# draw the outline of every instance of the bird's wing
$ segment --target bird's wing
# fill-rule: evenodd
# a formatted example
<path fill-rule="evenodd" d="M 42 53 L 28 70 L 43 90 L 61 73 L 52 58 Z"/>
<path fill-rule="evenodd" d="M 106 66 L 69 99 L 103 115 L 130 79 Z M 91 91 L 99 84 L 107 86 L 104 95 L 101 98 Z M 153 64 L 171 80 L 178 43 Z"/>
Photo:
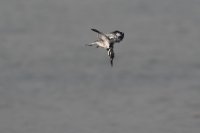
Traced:
<path fill-rule="evenodd" d="M 109 41 L 110 40 L 108 36 L 102 32 L 99 31 L 99 30 L 92 28 L 91 30 L 97 33 L 98 33 L 98 38 L 104 41 Z M 100 36 L 99 37 L 99 35 L 100 35 Z"/>

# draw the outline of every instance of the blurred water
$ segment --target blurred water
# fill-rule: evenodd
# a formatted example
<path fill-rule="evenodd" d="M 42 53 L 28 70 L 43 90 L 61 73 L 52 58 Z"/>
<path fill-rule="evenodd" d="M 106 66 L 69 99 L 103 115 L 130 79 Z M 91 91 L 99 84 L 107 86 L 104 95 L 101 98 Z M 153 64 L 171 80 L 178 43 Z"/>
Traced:
<path fill-rule="evenodd" d="M 155 133 L 199 133 L 200 129 L 200 64 L 199 60 L 200 54 L 199 36 L 200 32 L 200 1 L 196 0 L 126 0 L 122 1 L 118 0 L 83 0 L 81 1 L 75 0 L 0 0 L 0 102 L 0 132 L 5 133 L 102 133 L 131 133 L 135 132 L 140 133 L 150 132 Z M 84 46 L 85 43 L 94 41 L 96 35 L 89 29 L 93 27 L 106 32 L 117 30 L 125 32 L 125 37 L 124 41 L 115 47 L 116 53 L 116 57 L 113 68 L 110 67 L 109 60 L 103 49 L 98 49 Z"/>

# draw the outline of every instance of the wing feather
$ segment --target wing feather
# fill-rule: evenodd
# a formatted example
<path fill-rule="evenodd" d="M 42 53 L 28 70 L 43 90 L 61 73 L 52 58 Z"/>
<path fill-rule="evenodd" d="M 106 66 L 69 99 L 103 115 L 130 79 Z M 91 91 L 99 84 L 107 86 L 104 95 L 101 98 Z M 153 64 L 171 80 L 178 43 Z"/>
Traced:
<path fill-rule="evenodd" d="M 103 40 L 105 39 L 103 38 L 108 39 L 105 41 L 109 41 L 109 37 L 105 34 L 104 33 L 99 31 L 99 30 L 92 28 L 91 29 L 91 30 L 101 35 L 102 35 L 102 37 L 98 37 Z"/>

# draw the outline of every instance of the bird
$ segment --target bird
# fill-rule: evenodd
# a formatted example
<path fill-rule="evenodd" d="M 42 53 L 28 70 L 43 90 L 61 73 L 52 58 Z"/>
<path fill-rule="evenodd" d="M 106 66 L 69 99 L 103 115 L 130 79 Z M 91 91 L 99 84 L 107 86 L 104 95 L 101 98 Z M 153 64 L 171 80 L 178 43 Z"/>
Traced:
<path fill-rule="evenodd" d="M 112 68 L 113 66 L 113 60 L 115 56 L 114 49 L 114 44 L 119 43 L 124 39 L 124 33 L 118 30 L 116 30 L 112 32 L 108 33 L 104 33 L 96 29 L 92 28 L 90 29 L 98 34 L 97 37 L 98 39 L 95 41 L 91 43 L 85 45 L 88 46 L 96 46 L 96 48 L 100 48 L 99 47 L 106 49 L 108 55 L 110 59 L 110 63 Z"/>

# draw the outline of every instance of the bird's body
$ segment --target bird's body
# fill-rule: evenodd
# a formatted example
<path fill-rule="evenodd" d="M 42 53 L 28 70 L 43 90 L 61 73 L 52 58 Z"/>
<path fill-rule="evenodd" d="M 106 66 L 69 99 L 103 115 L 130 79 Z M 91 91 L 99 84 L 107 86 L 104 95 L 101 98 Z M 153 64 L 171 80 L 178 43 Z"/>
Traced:
<path fill-rule="evenodd" d="M 110 61 L 112 67 L 113 66 L 114 52 L 114 44 L 117 43 L 121 42 L 122 41 L 124 37 L 124 33 L 119 31 L 114 31 L 110 33 L 104 34 L 104 33 L 99 31 L 96 29 L 90 29 L 93 31 L 97 33 L 98 33 L 98 38 L 95 42 L 88 44 L 87 45 L 87 46 L 91 46 L 95 45 L 97 48 L 100 47 L 106 49 L 109 57 L 110 57 Z"/>

